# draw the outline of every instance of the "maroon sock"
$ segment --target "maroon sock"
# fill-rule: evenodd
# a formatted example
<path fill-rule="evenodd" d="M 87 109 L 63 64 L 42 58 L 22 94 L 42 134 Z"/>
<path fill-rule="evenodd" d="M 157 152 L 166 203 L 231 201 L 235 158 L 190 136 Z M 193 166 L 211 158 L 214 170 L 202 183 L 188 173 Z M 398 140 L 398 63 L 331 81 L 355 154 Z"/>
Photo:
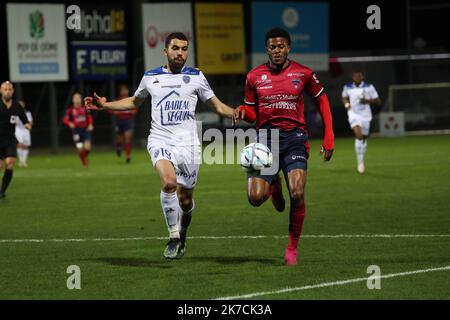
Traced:
<path fill-rule="evenodd" d="M 289 230 L 289 238 L 288 249 L 297 249 L 298 243 L 301 233 L 305 215 L 306 211 L 304 200 L 300 205 L 294 205 L 291 203 L 290 215 Z"/>
<path fill-rule="evenodd" d="M 87 165 L 88 161 L 88 156 L 90 152 L 90 150 L 86 150 L 85 148 L 84 153 L 85 162 Z"/>
<path fill-rule="evenodd" d="M 79 156 L 81 161 L 84 166 L 85 162 L 85 151 L 84 149 L 80 151 L 79 152 Z"/>
<path fill-rule="evenodd" d="M 129 159 L 131 154 L 131 145 L 130 143 L 126 143 L 125 145 L 126 155 L 127 159 Z"/>

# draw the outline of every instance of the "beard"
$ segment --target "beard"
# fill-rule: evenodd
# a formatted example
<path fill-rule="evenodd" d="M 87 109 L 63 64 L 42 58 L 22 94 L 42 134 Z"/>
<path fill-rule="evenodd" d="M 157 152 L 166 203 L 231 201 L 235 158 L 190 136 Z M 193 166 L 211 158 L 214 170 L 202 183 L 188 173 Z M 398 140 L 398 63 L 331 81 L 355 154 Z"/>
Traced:
<path fill-rule="evenodd" d="M 12 95 L 1 95 L 3 100 L 7 102 L 11 101 L 12 99 Z"/>
<path fill-rule="evenodd" d="M 173 73 L 180 73 L 186 62 L 186 60 L 179 58 L 175 58 L 173 59 L 169 59 L 168 62 L 170 69 Z"/>

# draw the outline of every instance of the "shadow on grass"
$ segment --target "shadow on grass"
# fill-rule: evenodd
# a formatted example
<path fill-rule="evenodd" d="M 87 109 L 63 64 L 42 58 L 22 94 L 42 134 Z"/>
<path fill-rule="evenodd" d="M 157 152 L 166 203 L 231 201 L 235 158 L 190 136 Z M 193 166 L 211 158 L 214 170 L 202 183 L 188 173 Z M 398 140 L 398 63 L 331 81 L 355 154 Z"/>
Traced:
<path fill-rule="evenodd" d="M 187 258 L 190 260 L 204 262 L 212 262 L 229 265 L 234 264 L 253 263 L 257 263 L 269 265 L 281 265 L 283 261 L 276 259 L 272 259 L 256 257 L 234 256 L 223 256 L 219 257 L 203 256 L 196 256 Z"/>
<path fill-rule="evenodd" d="M 173 268 L 170 263 L 172 261 L 165 260 L 161 258 L 157 260 L 144 259 L 140 258 L 135 258 L 113 257 L 106 257 L 104 258 L 92 259 L 95 261 L 112 265 L 117 266 L 141 267 L 151 267 L 165 269 Z"/>
<path fill-rule="evenodd" d="M 175 266 L 172 264 L 178 262 L 209 262 L 227 265 L 250 263 L 257 263 L 267 265 L 282 265 L 282 261 L 278 259 L 272 259 L 255 257 L 233 256 L 224 257 L 198 256 L 191 257 L 185 257 L 180 260 L 166 260 L 162 258 L 152 259 L 116 257 L 108 257 L 89 260 L 117 266 L 136 267 L 148 267 L 164 269 L 169 269 Z"/>

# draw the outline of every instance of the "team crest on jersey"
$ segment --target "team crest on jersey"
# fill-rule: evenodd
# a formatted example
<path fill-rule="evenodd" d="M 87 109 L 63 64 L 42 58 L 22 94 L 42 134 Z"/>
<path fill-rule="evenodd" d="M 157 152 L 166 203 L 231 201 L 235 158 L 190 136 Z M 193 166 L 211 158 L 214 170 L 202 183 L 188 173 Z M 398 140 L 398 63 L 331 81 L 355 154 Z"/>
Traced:
<path fill-rule="evenodd" d="M 158 150 L 160 149 L 156 150 L 154 154 L 154 158 L 157 158 L 159 154 L 160 150 Z"/>
<path fill-rule="evenodd" d="M 293 79 L 292 82 L 294 86 L 295 89 L 298 89 L 298 87 L 301 82 L 301 80 L 297 79 Z"/>
<path fill-rule="evenodd" d="M 184 83 L 187 84 L 189 83 L 191 79 L 190 78 L 188 75 L 184 75 L 182 79 L 183 79 Z"/>

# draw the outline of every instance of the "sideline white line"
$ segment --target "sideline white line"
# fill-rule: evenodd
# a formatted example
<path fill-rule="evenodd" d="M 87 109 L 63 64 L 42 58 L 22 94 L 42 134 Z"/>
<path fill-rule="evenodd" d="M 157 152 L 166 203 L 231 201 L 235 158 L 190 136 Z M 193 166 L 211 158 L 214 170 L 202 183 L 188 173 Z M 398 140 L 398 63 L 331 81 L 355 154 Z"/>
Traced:
<path fill-rule="evenodd" d="M 136 241 L 159 240 L 167 240 L 167 237 L 157 236 L 151 237 L 139 237 L 117 238 L 73 238 L 63 239 L 65 238 L 57 239 L 0 239 L 0 243 L 33 243 L 56 242 L 88 242 L 111 241 Z M 322 235 L 302 235 L 301 238 L 445 238 L 450 237 L 450 234 L 352 234 L 346 234 L 328 235 L 324 234 Z M 189 237 L 190 240 L 205 239 L 212 240 L 235 239 L 280 239 L 287 238 L 287 236 L 269 235 L 257 235 L 253 236 L 245 235 L 238 235 L 234 236 L 195 236 Z"/>
<path fill-rule="evenodd" d="M 310 285 L 299 287 L 289 287 L 282 289 L 273 291 L 259 292 L 251 293 L 242 295 L 230 296 L 216 298 L 212 300 L 234 300 L 241 299 L 252 298 L 265 295 L 271 295 L 304 290 L 319 288 L 337 286 L 349 284 L 358 282 L 367 281 L 368 277 L 362 277 L 364 278 L 359 278 L 323 283 L 314 285 Z M 416 274 L 440 271 L 445 271 L 450 270 L 450 266 L 441 267 L 428 269 L 424 269 L 406 272 L 390 274 L 378 276 L 371 276 L 370 279 L 382 279 L 391 278 Z"/>

